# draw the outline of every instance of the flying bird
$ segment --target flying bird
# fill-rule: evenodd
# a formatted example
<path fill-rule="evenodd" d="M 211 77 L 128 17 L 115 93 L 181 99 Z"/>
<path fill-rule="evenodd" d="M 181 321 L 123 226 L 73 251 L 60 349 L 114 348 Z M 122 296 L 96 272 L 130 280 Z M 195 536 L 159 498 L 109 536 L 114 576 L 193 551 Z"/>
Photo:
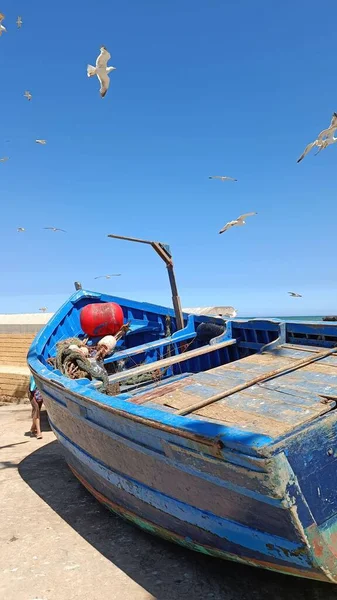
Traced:
<path fill-rule="evenodd" d="M 34 140 L 37 141 L 35 142 L 41 145 L 46 145 L 47 141 L 46 143 L 46 140 L 42 139 L 38 139 Z"/>
<path fill-rule="evenodd" d="M 10 159 L 8 158 L 10 157 L 2 157 L 1 159 L 0 157 L 0 162 L 5 162 Z"/>
<path fill-rule="evenodd" d="M 295 298 L 299 297 L 302 297 L 302 295 L 294 292 L 288 292 L 288 294 L 292 297 L 297 297 Z"/>
<path fill-rule="evenodd" d="M 318 139 L 321 140 L 325 137 L 329 137 L 333 135 L 337 129 L 337 114 L 335 111 L 332 116 L 331 121 L 329 127 L 321 131 L 322 132 L 318 135 Z"/>
<path fill-rule="evenodd" d="M 19 16 L 18 15 L 16 23 L 18 28 L 21 28 L 23 21 L 22 22 L 22 18 L 23 17 Z"/>
<path fill-rule="evenodd" d="M 256 212 L 249 212 L 251 213 L 246 213 L 240 216 L 235 220 L 233 220 L 227 223 L 226 224 L 219 232 L 219 234 L 221 234 L 229 229 L 234 226 L 242 226 L 246 224 L 245 219 L 250 216 L 253 216 L 257 214 Z"/>
<path fill-rule="evenodd" d="M 108 90 L 110 83 L 109 73 L 117 68 L 112 66 L 108 67 L 107 64 L 111 57 L 111 55 L 103 45 L 100 49 L 100 54 L 97 59 L 95 67 L 89 64 L 87 66 L 87 73 L 88 77 L 94 77 L 96 74 L 100 83 L 100 94 L 102 98 L 105 96 Z"/>
<path fill-rule="evenodd" d="M 317 155 L 320 151 L 324 149 L 328 146 L 336 142 L 337 138 L 334 137 L 334 133 L 336 132 L 337 128 L 337 114 L 335 111 L 332 116 L 330 126 L 327 128 L 321 131 L 316 140 L 315 140 L 307 145 L 304 151 L 297 161 L 298 163 L 302 161 L 305 156 L 312 150 L 312 148 L 316 146 L 318 149 Z"/>
<path fill-rule="evenodd" d="M 42 307 L 38 309 L 40 310 L 39 311 L 43 313 L 45 313 L 47 311 L 47 307 Z"/>
<path fill-rule="evenodd" d="M 222 181 L 232 181 L 236 182 L 237 180 L 237 179 L 227 176 L 209 176 L 209 179 L 218 179 Z"/>
<path fill-rule="evenodd" d="M 17 232 L 24 232 L 25 230 L 25 228 L 23 227 L 18 227 L 17 230 Z"/>
<path fill-rule="evenodd" d="M 44 229 L 53 231 L 54 232 L 60 231 L 61 232 L 67 232 L 64 230 L 59 228 L 53 227 L 44 227 Z"/>
<path fill-rule="evenodd" d="M 25 91 L 24 96 L 25 97 L 29 100 L 27 101 L 31 101 L 32 97 L 32 95 L 29 91 Z"/>
<path fill-rule="evenodd" d="M 94 279 L 104 278 L 109 279 L 112 277 L 117 276 L 121 276 L 121 274 L 107 274 L 109 275 L 104 275 L 95 277 Z"/>
<path fill-rule="evenodd" d="M 315 154 L 315 156 L 330 145 L 337 142 L 337 137 L 332 136 L 327 138 L 320 143 L 318 151 Z"/>
<path fill-rule="evenodd" d="M 0 15 L 0 38 L 2 34 L 2 33 L 7 31 L 6 27 L 3 24 L 2 26 L 2 22 L 5 18 L 5 14 L 4 16 L 1 12 Z"/>

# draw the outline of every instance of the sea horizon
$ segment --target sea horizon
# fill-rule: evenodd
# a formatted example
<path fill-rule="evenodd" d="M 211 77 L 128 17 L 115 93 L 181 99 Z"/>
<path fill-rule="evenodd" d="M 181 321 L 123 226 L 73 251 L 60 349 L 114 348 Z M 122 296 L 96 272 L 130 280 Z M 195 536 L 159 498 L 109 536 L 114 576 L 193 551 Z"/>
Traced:
<path fill-rule="evenodd" d="M 253 316 L 255 317 L 249 316 L 249 317 L 237 315 L 237 318 L 246 319 L 254 318 L 269 319 L 278 319 L 288 321 L 321 321 L 324 317 L 326 315 L 311 315 L 291 316 L 284 316 L 286 315 L 280 316 L 281 315 L 273 316 L 257 316 L 259 317 Z"/>

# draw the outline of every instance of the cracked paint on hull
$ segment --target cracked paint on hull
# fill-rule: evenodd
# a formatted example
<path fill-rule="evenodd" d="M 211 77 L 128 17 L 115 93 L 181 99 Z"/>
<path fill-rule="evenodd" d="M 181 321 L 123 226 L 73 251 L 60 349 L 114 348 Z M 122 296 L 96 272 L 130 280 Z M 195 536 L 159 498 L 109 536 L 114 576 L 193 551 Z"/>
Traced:
<path fill-rule="evenodd" d="M 293 567 L 277 565 L 265 561 L 242 557 L 221 551 L 205 545 L 201 545 L 191 539 L 186 538 L 148 521 L 142 518 L 121 506 L 114 503 L 94 488 L 68 463 L 69 467 L 75 476 L 86 489 L 102 504 L 114 513 L 127 520 L 149 533 L 153 535 L 161 537 L 169 541 L 176 543 L 194 551 L 197 551 L 204 554 L 238 562 L 252 566 L 262 568 L 276 572 L 301 577 L 328 582 L 331 580 L 322 573 L 311 571 L 302 571 Z"/>

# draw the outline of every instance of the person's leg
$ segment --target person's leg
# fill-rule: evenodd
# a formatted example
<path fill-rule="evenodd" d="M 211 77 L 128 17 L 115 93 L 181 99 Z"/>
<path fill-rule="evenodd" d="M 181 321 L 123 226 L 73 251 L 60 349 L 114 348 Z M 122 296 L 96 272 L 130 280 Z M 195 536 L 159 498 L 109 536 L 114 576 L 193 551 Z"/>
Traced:
<path fill-rule="evenodd" d="M 36 424 L 36 420 L 38 416 L 38 404 L 34 397 L 34 395 L 33 394 L 31 399 L 32 411 L 32 420 L 31 433 L 35 433 L 37 428 Z"/>
<path fill-rule="evenodd" d="M 37 439 L 42 439 L 41 427 L 40 422 L 40 414 L 41 410 L 42 402 L 37 402 L 37 408 L 36 425 L 36 433 Z"/>

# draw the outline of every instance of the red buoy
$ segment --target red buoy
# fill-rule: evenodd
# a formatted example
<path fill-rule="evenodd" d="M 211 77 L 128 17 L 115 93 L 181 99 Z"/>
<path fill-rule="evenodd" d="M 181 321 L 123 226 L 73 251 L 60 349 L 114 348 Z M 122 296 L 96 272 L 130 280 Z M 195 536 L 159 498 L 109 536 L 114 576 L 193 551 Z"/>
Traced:
<path fill-rule="evenodd" d="M 113 335 L 117 333 L 124 323 L 124 317 L 122 309 L 119 304 L 112 302 L 106 303 L 95 303 L 89 304 L 83 307 L 80 314 L 80 321 L 81 327 L 85 334 L 94 337 L 98 336 Z"/>

